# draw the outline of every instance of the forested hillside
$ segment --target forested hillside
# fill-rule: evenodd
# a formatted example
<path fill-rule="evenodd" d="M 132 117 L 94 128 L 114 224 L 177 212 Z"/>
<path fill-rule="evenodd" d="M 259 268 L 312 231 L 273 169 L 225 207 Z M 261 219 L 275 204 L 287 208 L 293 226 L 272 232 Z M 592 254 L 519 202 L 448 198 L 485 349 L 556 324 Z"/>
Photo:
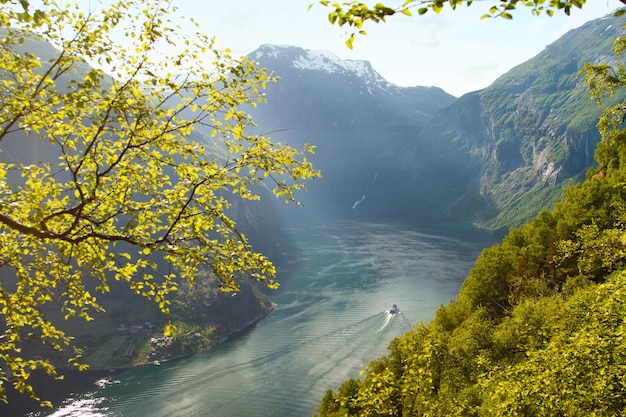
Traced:
<path fill-rule="evenodd" d="M 343 383 L 336 392 L 328 391 L 319 408 L 320 417 L 343 416 L 622 416 L 626 409 L 626 326 L 624 320 L 626 316 L 626 131 L 621 128 L 624 110 L 617 105 L 601 119 L 602 139 L 595 153 L 598 166 L 588 172 L 586 181 L 565 190 L 563 200 L 551 211 L 544 211 L 522 227 L 511 230 L 501 243 L 483 251 L 454 301 L 438 309 L 433 322 L 417 324 L 413 330 L 390 343 L 390 354 L 373 361 L 366 367 L 363 380 L 352 379 Z M 619 87 L 625 83 L 622 71 L 601 65 L 590 72 L 591 87 Z"/>
<path fill-rule="evenodd" d="M 626 314 L 626 281 L 624 236 L 626 215 L 626 159 L 626 133 L 613 145 L 601 142 L 597 154 L 601 168 L 594 171 L 584 183 L 566 190 L 564 201 L 551 212 L 542 212 L 537 218 L 520 228 L 511 230 L 502 243 L 483 251 L 466 280 L 457 299 L 439 310 L 431 324 L 417 324 L 414 330 L 390 344 L 390 354 L 368 364 L 363 382 L 353 379 L 344 383 L 336 393 L 329 391 L 319 410 L 321 417 L 351 415 L 436 416 L 554 416 L 623 415 L 626 405 L 625 367 L 626 355 L 624 318 Z"/>

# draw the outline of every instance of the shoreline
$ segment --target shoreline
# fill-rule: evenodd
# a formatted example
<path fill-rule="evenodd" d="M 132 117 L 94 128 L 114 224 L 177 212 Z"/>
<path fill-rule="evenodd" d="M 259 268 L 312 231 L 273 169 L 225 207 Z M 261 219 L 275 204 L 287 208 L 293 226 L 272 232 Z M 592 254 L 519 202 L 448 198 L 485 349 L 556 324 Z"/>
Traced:
<path fill-rule="evenodd" d="M 11 385 L 6 387 L 8 403 L 0 403 L 0 416 L 22 416 L 43 411 L 47 413 L 62 406 L 64 401 L 72 394 L 81 393 L 102 388 L 108 384 L 106 380 L 120 373 L 136 368 L 148 366 L 158 366 L 151 361 L 141 363 L 131 364 L 127 366 L 101 367 L 95 367 L 80 371 L 72 367 L 63 367 L 57 366 L 58 375 L 64 378 L 60 380 L 54 380 L 43 371 L 39 369 L 34 372 L 30 379 L 36 393 L 44 400 L 52 401 L 53 409 L 40 407 L 39 402 L 13 390 Z M 159 360 L 160 364 L 186 359 L 195 355 L 207 352 L 218 346 L 243 336 L 275 309 L 278 305 L 272 302 L 270 310 L 258 317 L 248 322 L 217 340 L 209 348 Z"/>
<path fill-rule="evenodd" d="M 228 332 L 223 336 L 215 340 L 209 347 L 191 352 L 179 354 L 172 356 L 164 356 L 152 358 L 146 361 L 132 363 L 127 365 L 117 366 L 90 366 L 86 371 L 101 372 L 107 371 L 110 372 L 120 372 L 143 366 L 158 366 L 162 364 L 187 358 L 199 354 L 207 352 L 218 346 L 223 344 L 229 341 L 234 340 L 257 324 L 271 313 L 278 305 L 272 302 L 269 310 L 257 317 L 247 322 L 242 326 Z M 57 366 L 60 374 L 67 371 L 75 371 L 80 373 L 85 371 L 78 371 L 73 368 Z"/>
<path fill-rule="evenodd" d="M 113 371 L 121 371 L 149 365 L 156 366 L 166 363 L 191 357 L 195 355 L 211 351 L 214 348 L 228 342 L 228 341 L 236 339 L 248 331 L 271 313 L 278 305 L 272 302 L 270 310 L 258 317 L 244 324 L 243 326 L 229 332 L 221 338 L 215 341 L 212 345 L 207 348 L 170 357 L 162 358 L 140 363 L 136 363 L 129 366 L 110 368 Z M 93 369 L 96 370 L 102 370 L 107 368 Z"/>

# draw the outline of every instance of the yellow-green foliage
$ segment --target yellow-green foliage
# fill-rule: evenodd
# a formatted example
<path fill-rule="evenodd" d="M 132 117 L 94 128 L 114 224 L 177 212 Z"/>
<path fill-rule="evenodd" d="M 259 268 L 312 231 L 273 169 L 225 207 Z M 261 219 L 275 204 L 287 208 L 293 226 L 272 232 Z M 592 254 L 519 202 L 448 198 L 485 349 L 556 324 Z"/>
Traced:
<path fill-rule="evenodd" d="M 271 141 L 266 137 L 248 133 L 253 124 L 244 109 L 264 101 L 262 92 L 266 84 L 276 80 L 250 62 L 215 48 L 213 40 L 200 33 L 184 39 L 169 16 L 175 7 L 168 1 L 123 0 L 87 9 L 46 0 L 31 4 L 23 0 L 0 0 L 0 150 L 27 148 L 37 141 L 52 150 L 48 159 L 34 164 L 22 159 L 0 165 L 0 382 L 11 381 L 16 390 L 35 396 L 27 378 L 37 367 L 56 375 L 55 368 L 46 357 L 26 357 L 20 349 L 24 343 L 44 345 L 55 350 L 72 349 L 72 338 L 46 317 L 45 310 L 60 309 L 66 319 L 77 316 L 89 321 L 93 312 L 101 309 L 96 294 L 108 291 L 113 279 L 126 284 L 130 291 L 154 301 L 165 315 L 169 310 L 169 296 L 183 281 L 192 283 L 200 266 L 209 269 L 225 292 L 239 289 L 234 277 L 242 273 L 273 288 L 275 268 L 267 258 L 253 250 L 227 213 L 230 198 L 259 199 L 250 186 L 267 178 L 275 195 L 293 201 L 293 192 L 303 188 L 303 180 L 318 176 L 305 157 L 312 147 L 300 151 Z M 194 127 L 211 128 L 213 138 L 200 141 Z M 70 361 L 82 369 L 79 349 Z M 37 47 L 48 50 L 46 56 L 37 56 Z M 5 386 L 0 384 L 0 399 L 4 398 Z"/>
<path fill-rule="evenodd" d="M 330 23 L 354 28 L 360 35 L 365 35 L 364 25 L 368 22 L 378 23 L 385 22 L 388 17 L 396 15 L 412 16 L 412 10 L 416 10 L 420 16 L 429 12 L 439 13 L 447 6 L 454 10 L 458 7 L 472 5 L 473 0 L 406 0 L 394 8 L 378 1 L 373 7 L 357 0 L 345 1 L 341 3 L 328 0 L 319 0 L 320 4 L 331 9 L 328 15 Z M 499 4 L 491 5 L 482 18 L 497 17 L 508 19 L 513 19 L 512 11 L 519 5 L 530 8 L 531 12 L 535 15 L 545 14 L 551 17 L 557 10 L 569 15 L 572 8 L 582 8 L 586 2 L 585 0 L 549 0 L 520 2 L 519 0 L 502 0 Z M 351 33 L 345 44 L 351 49 L 355 38 L 355 33 Z"/>

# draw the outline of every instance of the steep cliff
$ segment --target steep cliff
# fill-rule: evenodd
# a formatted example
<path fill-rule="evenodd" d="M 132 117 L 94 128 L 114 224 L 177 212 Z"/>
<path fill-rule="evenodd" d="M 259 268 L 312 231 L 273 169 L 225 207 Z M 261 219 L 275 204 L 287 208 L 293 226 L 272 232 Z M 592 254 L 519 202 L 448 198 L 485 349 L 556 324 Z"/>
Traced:
<path fill-rule="evenodd" d="M 563 186 L 582 180 L 588 168 L 594 164 L 593 152 L 600 137 L 595 126 L 600 113 L 599 107 L 591 101 L 579 71 L 586 62 L 613 60 L 611 50 L 614 40 L 622 30 L 625 18 L 612 16 L 590 22 L 579 28 L 569 32 L 532 59 L 509 71 L 486 89 L 465 95 L 437 115 L 427 129 L 434 141 L 446 141 L 464 150 L 479 168 L 479 180 L 468 184 L 468 195 L 484 200 L 484 210 L 472 213 L 471 204 L 467 213 L 472 219 L 494 227 L 517 225 L 536 214 L 538 210 L 549 208 L 560 197 Z"/>

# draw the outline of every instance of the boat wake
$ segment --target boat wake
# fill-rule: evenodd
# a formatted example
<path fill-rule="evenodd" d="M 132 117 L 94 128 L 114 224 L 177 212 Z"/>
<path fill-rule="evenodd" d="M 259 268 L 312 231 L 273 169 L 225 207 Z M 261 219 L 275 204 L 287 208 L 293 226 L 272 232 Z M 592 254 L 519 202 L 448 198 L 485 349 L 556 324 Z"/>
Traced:
<path fill-rule="evenodd" d="M 382 325 L 380 327 L 377 331 L 377 333 L 379 333 L 385 329 L 389 324 L 396 316 L 396 314 L 392 314 L 387 311 L 384 316 L 383 319 Z"/>
<path fill-rule="evenodd" d="M 384 313 L 383 320 L 382 324 L 376 333 L 378 333 L 384 330 L 394 318 L 400 315 L 400 311 L 397 305 L 395 303 L 390 309 L 385 311 Z"/>

